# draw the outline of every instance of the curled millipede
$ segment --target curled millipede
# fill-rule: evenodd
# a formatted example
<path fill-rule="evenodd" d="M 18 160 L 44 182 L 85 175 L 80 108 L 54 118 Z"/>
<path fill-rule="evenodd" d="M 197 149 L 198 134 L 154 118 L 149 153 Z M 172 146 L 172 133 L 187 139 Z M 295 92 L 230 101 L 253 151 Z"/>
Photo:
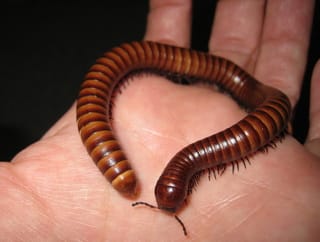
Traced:
<path fill-rule="evenodd" d="M 227 164 L 242 161 L 257 151 L 262 150 L 284 134 L 286 130 L 291 114 L 291 106 L 287 96 L 280 91 L 259 82 L 235 64 L 223 58 L 183 48 L 148 41 L 127 43 L 113 49 L 99 58 L 86 75 L 80 91 L 77 103 L 77 119 L 79 131 L 84 144 L 93 160 L 106 178 L 116 190 L 126 195 L 135 193 L 137 183 L 135 174 L 114 135 L 110 119 L 112 99 L 115 91 L 123 79 L 131 73 L 142 71 L 157 73 L 170 77 L 176 76 L 190 80 L 191 84 L 199 81 L 215 85 L 227 92 L 248 111 L 247 116 L 229 128 L 188 145 L 176 154 L 168 163 L 158 181 L 155 188 L 155 194 L 158 208 L 174 213 L 179 209 L 189 193 L 199 173 L 204 170 L 215 167 L 219 169 Z"/>

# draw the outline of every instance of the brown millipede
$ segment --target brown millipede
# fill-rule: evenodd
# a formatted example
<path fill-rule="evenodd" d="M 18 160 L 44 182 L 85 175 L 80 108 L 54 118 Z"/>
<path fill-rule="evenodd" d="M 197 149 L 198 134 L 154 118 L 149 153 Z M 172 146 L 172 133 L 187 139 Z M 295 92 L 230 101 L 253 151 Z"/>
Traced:
<path fill-rule="evenodd" d="M 216 85 L 226 91 L 240 104 L 245 107 L 248 112 L 247 116 L 229 128 L 188 145 L 180 151 L 170 160 L 156 184 L 155 193 L 158 208 L 174 213 L 179 209 L 190 191 L 199 172 L 205 169 L 224 166 L 230 163 L 242 160 L 267 146 L 284 133 L 287 127 L 291 113 L 291 106 L 287 96 L 277 89 L 265 85 L 259 82 L 235 64 L 223 58 L 183 48 L 148 41 L 127 43 L 108 51 L 90 68 L 81 87 L 77 103 L 77 119 L 79 131 L 84 144 L 88 152 L 103 174 L 116 190 L 125 195 L 134 193 L 137 185 L 136 177 L 127 159 L 113 133 L 110 119 L 112 98 L 122 79 L 133 72 L 145 71 L 157 73 L 167 76 L 179 76 L 187 78 L 192 83 L 200 81 Z"/>

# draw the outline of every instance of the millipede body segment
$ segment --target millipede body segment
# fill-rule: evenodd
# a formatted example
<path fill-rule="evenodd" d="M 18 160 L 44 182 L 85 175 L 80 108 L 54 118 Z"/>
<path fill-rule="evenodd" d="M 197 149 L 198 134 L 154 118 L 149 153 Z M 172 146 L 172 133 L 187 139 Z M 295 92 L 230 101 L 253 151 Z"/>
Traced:
<path fill-rule="evenodd" d="M 234 99 L 248 110 L 247 116 L 229 128 L 188 145 L 180 151 L 170 160 L 156 184 L 155 192 L 158 208 L 171 212 L 175 212 L 187 197 L 193 177 L 202 170 L 209 168 L 216 167 L 243 159 L 261 149 L 280 136 L 286 130 L 291 114 L 291 106 L 287 96 L 278 90 L 260 83 L 237 65 L 223 58 L 183 48 L 152 42 L 145 41 L 124 44 L 105 53 L 89 70 L 81 87 L 77 103 L 77 119 L 79 131 L 84 144 L 88 152 L 102 173 L 115 189 L 121 193 L 129 195 L 134 193 L 137 183 L 135 174 L 131 166 L 114 135 L 110 119 L 111 111 L 111 104 L 114 93 L 124 77 L 128 76 L 131 72 L 145 71 L 186 78 L 192 82 L 200 81 L 218 86 L 230 94 Z"/>

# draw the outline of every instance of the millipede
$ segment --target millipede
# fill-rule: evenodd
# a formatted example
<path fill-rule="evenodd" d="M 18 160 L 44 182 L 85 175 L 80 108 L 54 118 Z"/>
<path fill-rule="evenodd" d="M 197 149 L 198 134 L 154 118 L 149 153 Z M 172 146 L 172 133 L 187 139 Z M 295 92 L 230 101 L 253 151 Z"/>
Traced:
<path fill-rule="evenodd" d="M 166 76 L 171 80 L 179 83 L 175 77 L 184 78 L 191 84 L 201 82 L 217 86 L 227 93 L 247 111 L 247 115 L 233 126 L 188 145 L 177 153 L 168 163 L 157 182 L 155 189 L 157 207 L 144 202 L 135 202 L 133 206 L 141 204 L 164 210 L 174 215 L 189 195 L 199 176 L 204 171 L 210 169 L 225 169 L 226 165 L 242 162 L 250 156 L 261 150 L 265 149 L 277 140 L 282 138 L 287 130 L 291 114 L 291 106 L 288 97 L 279 90 L 261 83 L 240 67 L 224 58 L 197 51 L 149 41 L 138 42 L 126 43 L 112 49 L 97 60 L 87 73 L 81 86 L 77 102 L 77 120 L 79 132 L 87 151 L 102 173 L 117 191 L 126 196 L 136 192 L 137 180 L 135 173 L 116 139 L 112 126 L 112 101 L 121 83 L 132 73 L 149 72 Z M 185 227 L 179 218 L 175 216 L 178 221 L 182 226 L 185 234 L 187 234 Z"/>

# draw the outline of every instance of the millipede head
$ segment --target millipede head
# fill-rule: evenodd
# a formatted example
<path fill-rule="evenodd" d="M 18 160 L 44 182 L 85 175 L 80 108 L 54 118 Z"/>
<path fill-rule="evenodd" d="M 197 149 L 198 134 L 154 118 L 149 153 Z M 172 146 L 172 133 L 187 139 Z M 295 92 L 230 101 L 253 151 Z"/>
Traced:
<path fill-rule="evenodd" d="M 168 184 L 157 183 L 156 187 L 155 188 L 155 195 L 158 207 L 158 208 L 166 211 L 170 213 L 175 213 L 182 205 L 186 198 L 187 194 L 187 190 L 185 189 L 181 189 L 180 187 L 176 186 L 166 185 Z"/>

